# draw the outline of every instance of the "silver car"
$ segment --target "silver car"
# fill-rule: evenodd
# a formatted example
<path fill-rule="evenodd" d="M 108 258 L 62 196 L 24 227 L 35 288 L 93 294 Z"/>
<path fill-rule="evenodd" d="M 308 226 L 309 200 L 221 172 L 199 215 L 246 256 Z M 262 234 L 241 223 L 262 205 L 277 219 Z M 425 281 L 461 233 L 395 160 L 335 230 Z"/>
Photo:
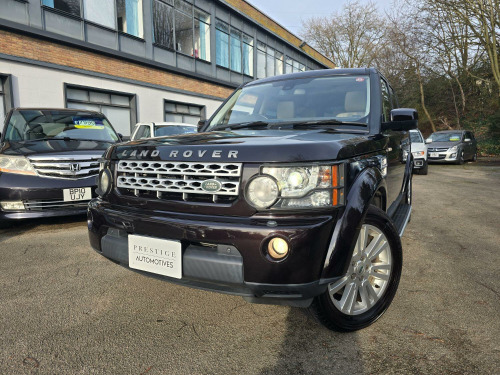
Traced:
<path fill-rule="evenodd" d="M 448 131 L 441 131 L 433 133 L 430 137 L 426 139 L 426 143 L 428 146 L 428 162 L 440 162 L 462 164 L 467 160 L 473 161 L 477 161 L 477 142 L 472 132 L 463 130 L 452 130 Z"/>
<path fill-rule="evenodd" d="M 136 140 L 145 138 L 149 138 L 165 136 L 177 135 L 197 132 L 197 125 L 195 125 L 184 123 L 162 122 L 154 122 L 150 123 L 140 123 L 136 124 L 135 128 L 131 137 L 131 140 Z"/>

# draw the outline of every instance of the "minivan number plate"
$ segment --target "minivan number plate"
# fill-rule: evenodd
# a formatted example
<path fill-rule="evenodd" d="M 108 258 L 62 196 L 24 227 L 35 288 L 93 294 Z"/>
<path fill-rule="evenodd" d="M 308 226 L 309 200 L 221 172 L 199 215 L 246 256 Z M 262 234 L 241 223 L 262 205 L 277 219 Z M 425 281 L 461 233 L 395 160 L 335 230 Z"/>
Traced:
<path fill-rule="evenodd" d="M 436 158 L 439 157 L 439 153 L 437 152 L 431 152 L 430 155 L 430 157 Z"/>
<path fill-rule="evenodd" d="M 92 197 L 91 187 L 85 187 L 83 188 L 77 188 L 63 189 L 63 193 L 64 201 L 73 201 L 90 200 Z"/>
<path fill-rule="evenodd" d="M 128 235 L 128 249 L 129 267 L 131 268 L 171 277 L 179 279 L 182 278 L 182 249 L 180 241 L 167 240 L 145 236 L 133 235 Z"/>

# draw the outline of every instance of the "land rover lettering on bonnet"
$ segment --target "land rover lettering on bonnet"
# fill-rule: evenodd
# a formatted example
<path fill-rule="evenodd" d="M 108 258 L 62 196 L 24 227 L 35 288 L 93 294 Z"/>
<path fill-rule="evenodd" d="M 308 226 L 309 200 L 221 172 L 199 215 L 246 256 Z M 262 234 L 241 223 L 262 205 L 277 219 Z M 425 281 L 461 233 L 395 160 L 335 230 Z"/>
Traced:
<path fill-rule="evenodd" d="M 136 272 L 186 286 L 239 295 L 249 302 L 289 305 L 308 308 L 321 323 L 332 330 L 349 331 L 360 329 L 376 321 L 390 305 L 397 290 L 402 268 L 401 238 L 411 215 L 413 157 L 408 131 L 417 127 L 417 112 L 412 109 L 398 108 L 395 94 L 386 79 L 376 69 L 338 69 L 304 72 L 258 80 L 239 87 L 201 127 L 198 133 L 138 140 L 110 146 L 100 166 L 98 196 L 89 203 L 88 224 L 91 246 L 100 254 Z"/>

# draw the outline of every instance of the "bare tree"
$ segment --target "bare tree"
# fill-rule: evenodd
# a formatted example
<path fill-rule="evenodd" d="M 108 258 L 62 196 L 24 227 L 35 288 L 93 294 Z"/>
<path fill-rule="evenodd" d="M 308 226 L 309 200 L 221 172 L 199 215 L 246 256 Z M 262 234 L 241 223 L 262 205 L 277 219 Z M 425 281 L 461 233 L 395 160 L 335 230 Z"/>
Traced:
<path fill-rule="evenodd" d="M 385 33 L 385 20 L 379 15 L 375 2 L 363 3 L 357 0 L 350 0 L 343 6 L 342 10 L 326 17 L 313 17 L 303 22 L 302 26 L 304 39 L 324 53 L 339 67 L 347 68 L 367 66 L 371 66 L 383 47 L 382 41 Z"/>

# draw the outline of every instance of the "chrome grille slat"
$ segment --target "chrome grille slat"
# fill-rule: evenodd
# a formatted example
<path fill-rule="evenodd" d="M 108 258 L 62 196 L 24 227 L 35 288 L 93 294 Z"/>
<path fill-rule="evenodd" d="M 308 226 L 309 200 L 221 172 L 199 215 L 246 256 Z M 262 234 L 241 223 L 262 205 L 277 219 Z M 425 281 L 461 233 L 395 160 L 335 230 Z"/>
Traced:
<path fill-rule="evenodd" d="M 90 200 L 78 201 L 70 201 L 48 200 L 36 200 L 34 201 L 25 201 L 24 204 L 26 210 L 43 210 L 47 209 L 70 208 L 83 208 L 87 206 Z"/>
<path fill-rule="evenodd" d="M 189 201 L 196 201 L 198 197 L 209 197 L 214 204 L 218 201 L 217 197 L 224 196 L 229 198 L 238 196 L 242 167 L 242 163 L 189 162 L 167 161 L 138 161 L 122 160 L 116 165 L 117 179 L 117 187 L 138 197 L 148 192 L 156 192 L 155 199 L 174 199 L 171 195 L 165 198 L 162 194 L 178 193 L 179 197 L 174 200 Z M 216 179 L 221 185 L 221 189 L 216 192 L 203 190 L 201 186 L 204 181 Z"/>
<path fill-rule="evenodd" d="M 30 162 L 39 177 L 66 179 L 79 179 L 97 176 L 99 172 L 99 159 L 102 155 L 82 155 L 77 154 L 70 157 L 66 155 L 57 155 L 52 154 L 48 155 L 40 155 L 29 157 Z M 79 170 L 72 170 L 70 166 L 78 164 Z"/>

